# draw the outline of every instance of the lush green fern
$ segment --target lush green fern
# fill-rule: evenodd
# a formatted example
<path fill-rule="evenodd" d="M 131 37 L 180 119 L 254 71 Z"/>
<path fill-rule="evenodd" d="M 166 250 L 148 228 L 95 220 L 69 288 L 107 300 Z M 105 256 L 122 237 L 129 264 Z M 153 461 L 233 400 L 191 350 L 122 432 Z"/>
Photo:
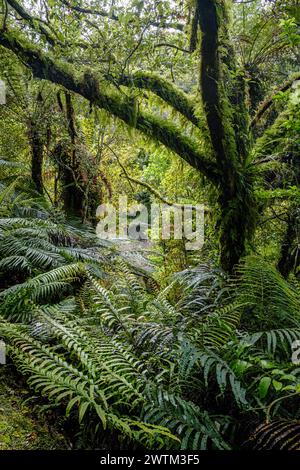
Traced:
<path fill-rule="evenodd" d="M 150 448 L 179 449 L 229 449 L 239 441 L 240 417 L 263 421 L 283 417 L 287 420 L 295 416 L 294 398 L 299 390 L 299 375 L 294 365 L 289 362 L 294 341 L 300 339 L 299 308 L 299 290 L 282 279 L 274 269 L 260 259 L 250 258 L 241 266 L 239 279 L 227 279 L 220 271 L 204 266 L 176 275 L 169 287 L 160 292 L 148 274 L 134 267 L 107 245 L 95 239 L 92 234 L 66 224 L 61 219 L 56 223 L 49 213 L 41 211 L 38 218 L 32 219 L 33 211 L 25 209 L 17 216 L 0 219 L 0 275 L 6 284 L 0 293 L 0 335 L 7 343 L 10 356 L 35 391 L 46 396 L 52 405 L 64 407 L 67 415 L 77 416 L 82 430 L 89 429 L 94 440 L 103 439 L 104 429 L 126 439 L 127 445 L 134 443 Z M 180 289 L 180 300 L 176 304 L 171 301 L 173 288 Z"/>

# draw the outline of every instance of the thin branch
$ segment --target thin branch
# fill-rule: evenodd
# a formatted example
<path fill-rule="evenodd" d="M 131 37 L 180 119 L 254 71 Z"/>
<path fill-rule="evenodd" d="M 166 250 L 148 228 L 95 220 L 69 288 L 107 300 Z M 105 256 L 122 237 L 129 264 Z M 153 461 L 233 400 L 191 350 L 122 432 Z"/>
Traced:
<path fill-rule="evenodd" d="M 260 105 L 253 119 L 252 118 L 251 126 L 252 128 L 256 126 L 260 120 L 270 107 L 273 105 L 275 97 L 278 93 L 287 91 L 288 90 L 292 87 L 295 82 L 295 81 L 300 80 L 300 72 L 298 72 L 291 77 L 280 87 Z"/>
<path fill-rule="evenodd" d="M 133 49 L 130 52 L 126 58 L 124 62 L 124 64 L 122 68 L 122 76 L 126 68 L 128 63 L 133 56 L 139 48 L 141 46 L 144 36 L 145 33 L 149 26 L 148 23 L 143 29 L 137 42 Z"/>
<path fill-rule="evenodd" d="M 128 181 L 130 185 L 132 190 L 134 189 L 131 183 L 135 183 L 145 188 L 163 203 L 169 206 L 177 207 L 182 208 L 187 206 L 187 204 L 181 204 L 169 201 L 163 196 L 155 189 L 149 184 L 136 178 L 135 178 L 128 174 L 127 170 L 121 162 L 117 154 L 108 144 L 104 144 L 112 153 L 115 157 L 118 163 L 121 168 L 124 175 Z M 209 210 L 206 206 L 205 210 L 208 212 Z"/>
<path fill-rule="evenodd" d="M 104 17 L 110 20 L 119 21 L 119 16 L 113 13 L 106 12 L 105 10 L 94 9 L 83 7 L 76 5 L 72 5 L 70 1 L 66 0 L 58 0 L 72 10 L 77 12 L 83 14 L 98 16 Z M 184 25 L 180 23 L 170 23 L 162 19 L 162 22 L 155 21 L 151 21 L 149 24 L 154 27 L 159 27 L 167 29 L 174 29 L 180 31 L 184 31 Z"/>
<path fill-rule="evenodd" d="M 125 176 L 128 178 L 128 175 L 126 170 L 124 166 L 121 162 L 118 156 L 118 155 L 111 146 L 104 142 L 103 141 L 103 145 L 112 153 L 116 160 L 118 164 L 122 170 Z M 132 190 L 134 189 L 129 178 L 129 183 Z"/>
<path fill-rule="evenodd" d="M 132 190 L 134 189 L 131 183 L 135 183 L 145 188 L 151 193 L 158 199 L 165 204 L 171 206 L 182 207 L 185 205 L 183 204 L 179 204 L 171 202 L 163 197 L 160 193 L 149 184 L 145 182 L 135 178 L 128 174 L 127 170 L 121 162 L 117 154 L 109 145 L 105 144 L 104 144 L 112 153 L 115 157 L 118 163 L 121 168 L 124 175 L 128 181 L 130 185 Z"/>
<path fill-rule="evenodd" d="M 131 176 L 126 172 L 126 178 L 132 182 L 137 184 L 145 188 L 163 203 L 169 206 L 182 207 L 184 207 L 184 204 L 182 204 L 174 203 L 166 199 L 155 189 L 149 184 L 145 182 L 135 178 Z"/>
<path fill-rule="evenodd" d="M 158 44 L 154 45 L 154 48 L 165 47 L 169 48 L 173 48 L 179 51 L 189 54 L 191 54 L 191 51 L 188 49 L 182 48 L 174 44 L 163 42 L 161 43 L 156 43 Z"/>
<path fill-rule="evenodd" d="M 36 30 L 45 36 L 48 42 L 53 46 L 55 45 L 57 41 L 56 40 L 52 35 L 48 29 L 48 25 L 47 28 L 41 23 L 45 23 L 39 18 L 36 18 L 32 16 L 15 0 L 6 0 L 9 5 L 25 20 L 28 21 L 28 22 L 33 29 Z"/>

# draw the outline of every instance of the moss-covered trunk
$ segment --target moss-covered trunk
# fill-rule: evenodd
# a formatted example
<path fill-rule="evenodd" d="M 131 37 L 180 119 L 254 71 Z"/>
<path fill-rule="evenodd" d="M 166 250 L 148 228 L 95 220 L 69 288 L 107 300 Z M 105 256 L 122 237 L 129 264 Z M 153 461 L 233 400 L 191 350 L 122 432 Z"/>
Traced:
<path fill-rule="evenodd" d="M 293 205 L 288 216 L 287 225 L 286 231 L 284 235 L 280 251 L 280 256 L 277 267 L 279 271 L 285 279 L 287 278 L 291 272 L 295 271 L 299 267 L 300 263 L 299 240 L 300 242 L 299 219 L 300 211 L 298 205 Z"/>
<path fill-rule="evenodd" d="M 230 194 L 224 189 L 219 197 L 220 210 L 220 214 L 218 222 L 220 250 L 220 262 L 223 269 L 229 273 L 233 273 L 240 260 L 246 253 L 254 232 L 257 220 L 256 207 L 256 203 L 251 181 L 238 175 L 237 177 L 238 185 L 234 194 Z M 244 181 L 245 185 L 240 183 Z"/>
<path fill-rule="evenodd" d="M 69 143 L 61 142 L 56 148 L 55 155 L 59 168 L 59 172 L 62 188 L 62 195 L 64 210 L 68 216 L 80 218 L 84 222 L 96 222 L 96 209 L 101 202 L 101 185 L 98 176 L 98 168 L 96 160 L 89 151 L 84 141 L 84 137 L 76 122 L 76 116 L 72 98 L 70 93 L 65 92 L 65 106 L 58 93 L 58 103 L 60 108 L 66 119 L 66 123 L 69 139 Z"/>
<path fill-rule="evenodd" d="M 219 233 L 221 266 L 227 272 L 232 273 L 246 251 L 247 244 L 251 238 L 255 224 L 255 203 L 250 175 L 246 164 L 250 143 L 249 118 L 249 111 L 246 105 L 246 84 L 245 79 L 238 67 L 229 33 L 229 19 L 225 2 L 218 0 L 197 0 L 197 12 L 201 33 L 200 80 L 202 99 L 211 141 L 212 152 L 217 164 L 219 177 L 218 187 L 219 191 L 219 204 L 220 210 L 217 226 Z"/>
<path fill-rule="evenodd" d="M 79 185 L 80 177 L 78 170 L 74 164 L 73 155 L 68 146 L 61 143 L 56 146 L 56 147 L 53 153 L 59 168 L 59 176 L 61 188 L 61 193 L 64 210 L 69 217 L 75 217 L 83 219 L 84 192 Z"/>
<path fill-rule="evenodd" d="M 44 144 L 38 128 L 34 122 L 30 122 L 29 129 L 29 137 L 31 149 L 31 172 L 32 180 L 34 184 L 36 191 L 41 194 L 43 193 L 43 162 Z"/>

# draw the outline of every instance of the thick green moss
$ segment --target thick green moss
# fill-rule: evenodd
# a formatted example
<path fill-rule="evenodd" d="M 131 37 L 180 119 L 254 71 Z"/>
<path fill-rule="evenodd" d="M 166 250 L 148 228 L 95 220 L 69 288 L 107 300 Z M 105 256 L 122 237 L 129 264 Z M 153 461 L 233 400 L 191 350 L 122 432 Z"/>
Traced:
<path fill-rule="evenodd" d="M 157 95 L 169 105 L 184 116 L 190 121 L 197 126 L 200 124 L 194 112 L 194 107 L 190 97 L 177 87 L 165 79 L 158 75 L 147 71 L 139 71 L 130 76 L 121 76 L 118 81 L 122 85 L 146 89 Z"/>
<path fill-rule="evenodd" d="M 68 444 L 57 424 L 54 425 L 55 417 L 50 425 L 51 419 L 47 420 L 45 413 L 39 412 L 39 407 L 32 405 L 33 401 L 27 401 L 30 397 L 30 393 L 23 383 L 18 381 L 11 371 L 10 366 L 0 366 L 0 450 L 43 450 L 68 449 Z"/>

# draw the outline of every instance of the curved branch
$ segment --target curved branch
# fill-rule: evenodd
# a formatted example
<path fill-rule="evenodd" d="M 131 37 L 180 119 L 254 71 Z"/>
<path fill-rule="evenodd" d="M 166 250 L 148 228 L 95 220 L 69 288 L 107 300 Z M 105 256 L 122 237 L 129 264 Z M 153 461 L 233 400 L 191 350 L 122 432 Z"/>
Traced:
<path fill-rule="evenodd" d="M 174 85 L 161 77 L 150 72 L 142 71 L 129 76 L 123 75 L 116 80 L 108 76 L 107 79 L 122 85 L 129 87 L 135 87 L 148 90 L 160 97 L 163 100 L 195 125 L 199 127 L 199 121 L 195 114 L 194 106 L 189 96 L 184 93 L 184 92 Z"/>
<path fill-rule="evenodd" d="M 167 205 L 171 206 L 174 204 L 164 198 L 161 194 L 150 185 L 147 183 L 137 179 L 129 175 L 124 166 L 120 161 L 119 157 L 118 156 L 110 146 L 106 145 L 108 149 L 112 152 L 115 157 L 117 161 L 117 162 L 121 168 L 124 176 L 128 181 L 131 187 L 132 190 L 133 188 L 131 182 L 135 183 L 145 188 L 157 198 L 162 202 Z"/>
<path fill-rule="evenodd" d="M 69 42 L 63 42 L 58 39 L 54 28 L 47 24 L 47 22 L 38 17 L 34 17 L 26 10 L 15 0 L 7 0 L 7 4 L 11 6 L 21 18 L 28 22 L 31 28 L 38 33 L 44 36 L 48 43 L 52 46 L 57 45 L 63 47 L 72 45 Z M 99 44 L 93 44 L 87 43 L 83 41 L 73 42 L 72 44 L 84 50 L 90 48 L 94 49 L 99 48 Z M 5 29 L 4 27 L 1 29 Z"/>
<path fill-rule="evenodd" d="M 198 150 L 198 146 L 192 139 L 181 133 L 177 126 L 172 123 L 152 114 L 139 110 L 135 102 L 130 99 L 114 94 L 109 94 L 104 90 L 100 90 L 101 86 L 95 76 L 86 71 L 83 75 L 78 76 L 69 64 L 54 62 L 50 55 L 42 52 L 38 49 L 7 32 L 0 32 L 0 45 L 14 52 L 32 72 L 36 78 L 44 79 L 62 86 L 68 90 L 78 94 L 120 119 L 130 126 L 134 127 L 149 137 L 161 143 L 181 157 L 192 166 L 201 172 L 212 182 L 217 185 L 219 184 L 219 175 L 215 163 L 211 161 Z"/>
<path fill-rule="evenodd" d="M 59 0 L 60 2 L 72 10 L 77 12 L 78 13 L 105 17 L 114 20 L 118 20 L 118 16 L 109 13 L 104 10 L 93 9 L 79 6 L 80 5 L 73 5 L 70 1 L 66 0 Z"/>
<path fill-rule="evenodd" d="M 170 206 L 177 206 L 182 207 L 183 205 L 184 204 L 180 204 L 174 203 L 166 199 L 154 188 L 149 184 L 133 177 L 126 172 L 125 173 L 124 177 L 125 176 L 128 180 L 141 186 L 145 188 L 158 199 L 163 203 Z"/>
<path fill-rule="evenodd" d="M 104 143 L 105 146 L 114 156 L 123 173 L 124 177 L 128 180 L 128 182 L 130 185 L 131 189 L 133 189 L 132 182 L 137 184 L 145 188 L 163 203 L 170 206 L 182 208 L 187 206 L 187 204 L 183 203 L 183 204 L 172 202 L 168 200 L 163 196 L 154 188 L 149 184 L 148 183 L 135 178 L 128 174 L 128 173 L 124 166 L 121 162 L 119 157 L 112 147 L 109 145 Z M 204 207 L 206 212 L 210 212 L 210 209 L 208 207 Z"/>
<path fill-rule="evenodd" d="M 120 161 L 118 157 L 117 160 L 122 169 L 124 176 L 128 181 L 130 184 L 131 182 L 136 183 L 136 184 L 145 188 L 159 200 L 164 204 L 174 207 L 183 208 L 187 206 L 187 204 L 183 203 L 182 204 L 173 202 L 168 200 L 162 195 L 154 188 L 149 184 L 146 182 L 133 177 L 133 176 L 129 175 L 124 166 L 120 164 Z M 206 211 L 208 211 L 208 208 L 205 208 Z M 114 155 L 116 155 L 115 153 L 114 151 Z"/>
<path fill-rule="evenodd" d="M 154 48 L 164 47 L 168 48 L 172 48 L 176 49 L 176 50 L 184 53 L 191 54 L 191 50 L 180 47 L 174 44 L 169 43 L 165 42 L 161 42 L 154 45 Z"/>
<path fill-rule="evenodd" d="M 281 92 L 284 92 L 290 89 L 297 80 L 300 80 L 300 72 L 298 72 L 291 77 L 280 87 L 260 105 L 253 119 L 252 118 L 251 126 L 252 128 L 256 126 L 259 121 L 267 111 L 272 105 L 274 103 L 274 99 L 277 94 Z"/>
<path fill-rule="evenodd" d="M 78 13 L 84 14 L 104 17 L 111 20 L 117 21 L 119 20 L 119 16 L 113 13 L 106 12 L 105 10 L 94 9 L 78 6 L 80 5 L 72 5 L 71 1 L 65 0 L 58 0 L 72 10 Z M 173 29 L 180 31 L 184 31 L 184 25 L 180 23 L 169 23 L 163 20 L 162 22 L 156 22 L 154 21 L 149 23 L 151 26 L 158 27 Z"/>
<path fill-rule="evenodd" d="M 33 29 L 44 35 L 48 42 L 53 46 L 55 45 L 57 41 L 52 35 L 46 26 L 42 25 L 43 21 L 30 15 L 16 0 L 6 0 L 9 5 L 17 12 L 19 16 L 28 22 Z"/>

